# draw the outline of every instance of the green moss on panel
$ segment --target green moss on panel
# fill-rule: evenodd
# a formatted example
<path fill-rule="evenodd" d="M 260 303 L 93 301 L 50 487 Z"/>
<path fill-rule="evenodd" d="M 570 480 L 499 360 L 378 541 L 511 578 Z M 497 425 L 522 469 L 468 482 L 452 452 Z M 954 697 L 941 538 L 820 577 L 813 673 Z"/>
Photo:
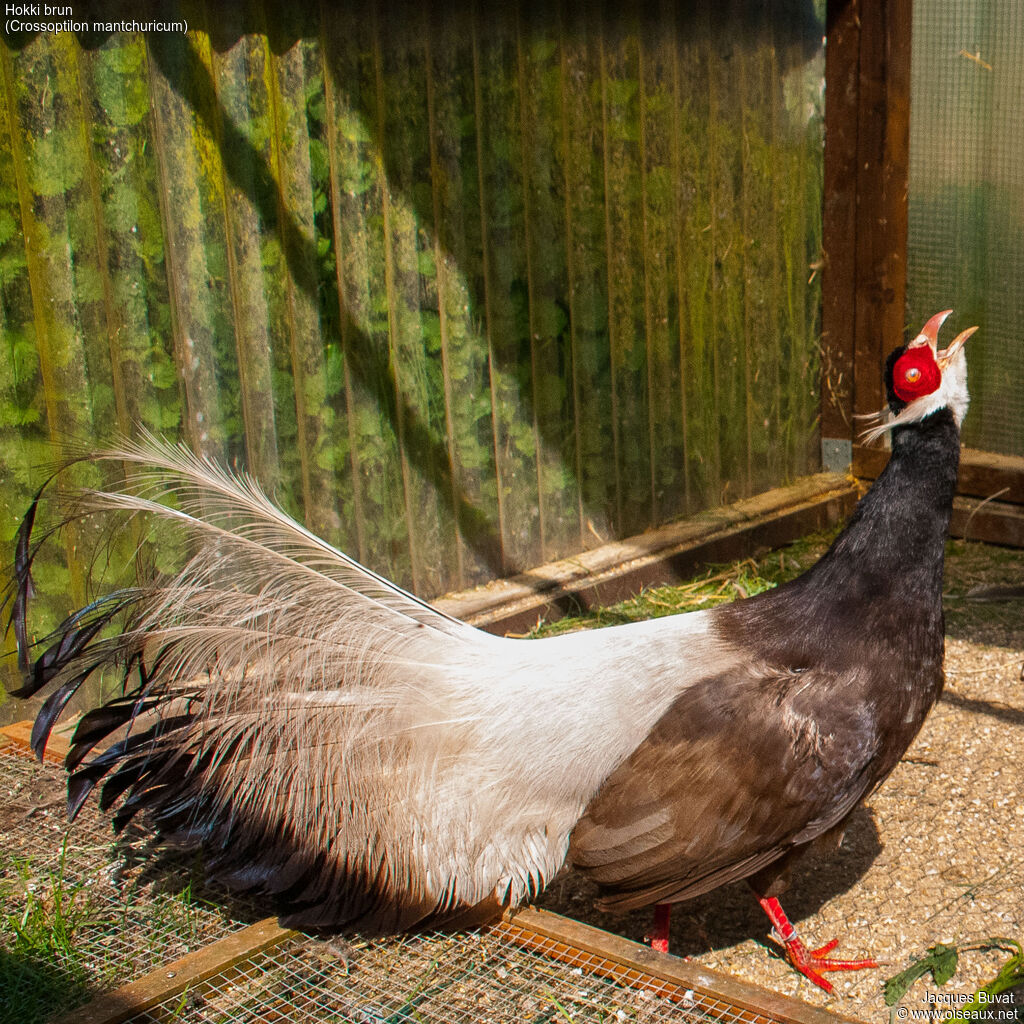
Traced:
<path fill-rule="evenodd" d="M 380 571 L 427 594 L 462 586 L 783 482 L 815 466 L 815 429 L 821 197 L 821 58 L 805 27 L 778 16 L 742 20 L 662 3 L 658 12 L 629 3 L 587 18 L 566 9 L 426 9 L 277 8 L 256 1 L 224 14 L 201 0 L 182 0 L 191 29 L 187 37 L 114 35 L 91 45 L 41 37 L 3 54 L 6 148 L 0 154 L 0 320 L 6 364 L 0 390 L 5 503 L 23 505 L 43 440 L 52 433 L 95 435 L 138 425 L 183 436 L 197 450 L 248 465 L 288 509 Z M 56 560 L 46 590 L 75 589 L 79 563 Z"/>

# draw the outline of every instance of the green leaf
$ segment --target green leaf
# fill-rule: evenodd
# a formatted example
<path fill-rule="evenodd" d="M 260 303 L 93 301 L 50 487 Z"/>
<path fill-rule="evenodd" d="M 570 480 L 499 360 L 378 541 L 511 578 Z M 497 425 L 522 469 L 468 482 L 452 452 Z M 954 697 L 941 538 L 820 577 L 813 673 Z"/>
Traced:
<path fill-rule="evenodd" d="M 53 132 L 49 135 L 34 138 L 31 159 L 31 184 L 39 195 L 46 198 L 51 198 L 69 191 L 80 183 L 84 172 L 78 149 L 69 143 L 68 132 Z"/>
<path fill-rule="evenodd" d="M 997 948 L 1006 951 L 1015 950 L 1012 956 L 1003 964 L 995 978 L 978 989 L 971 1001 L 962 1007 L 962 1013 L 965 1018 L 996 1010 L 1008 1010 L 1009 1006 L 1001 1002 L 997 997 L 1008 990 L 1024 983 L 1024 951 L 1019 943 L 1012 939 L 993 937 L 988 939 L 980 948 L 985 949 Z"/>
<path fill-rule="evenodd" d="M 369 143 L 373 137 L 371 132 L 364 124 L 362 119 L 358 113 L 347 108 L 342 108 L 336 113 L 337 129 L 344 138 L 355 143 Z"/>
<path fill-rule="evenodd" d="M 150 350 L 149 379 L 155 388 L 164 389 L 176 386 L 178 378 L 178 372 L 175 363 L 161 347 L 154 345 Z"/>
<path fill-rule="evenodd" d="M 133 74 L 139 71 L 143 63 L 144 50 L 142 45 L 116 45 L 117 41 L 126 37 L 118 36 L 112 36 L 113 42 L 100 51 L 100 59 L 102 63 L 114 71 L 123 74 Z"/>
<path fill-rule="evenodd" d="M 943 985 L 952 978 L 956 970 L 958 961 L 958 954 L 955 947 L 944 947 L 940 946 L 934 947 L 935 962 L 931 969 L 934 982 L 938 985 Z"/>
<path fill-rule="evenodd" d="M 884 984 L 884 998 L 887 1006 L 892 1006 L 902 998 L 916 981 L 929 972 L 937 985 L 945 984 L 955 972 L 958 960 L 957 948 L 940 943 L 930 948 L 925 956 L 900 973 L 886 980 Z"/>
<path fill-rule="evenodd" d="M 341 345 L 334 343 L 329 343 L 326 348 L 325 365 L 326 384 L 328 393 L 333 394 L 339 394 L 344 386 L 344 364 L 343 351 Z"/>

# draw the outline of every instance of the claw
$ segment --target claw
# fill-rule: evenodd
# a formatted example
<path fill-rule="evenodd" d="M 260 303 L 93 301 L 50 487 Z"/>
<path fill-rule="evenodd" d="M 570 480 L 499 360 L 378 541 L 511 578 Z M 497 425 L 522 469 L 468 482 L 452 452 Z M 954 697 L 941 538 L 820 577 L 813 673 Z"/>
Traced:
<path fill-rule="evenodd" d="M 839 940 L 834 939 L 817 949 L 809 950 L 799 938 L 795 936 L 783 943 L 789 963 L 802 974 L 829 994 L 833 992 L 833 985 L 823 976 L 823 972 L 852 971 L 880 966 L 874 959 L 850 960 L 829 959 L 824 955 L 835 949 Z"/>
<path fill-rule="evenodd" d="M 785 948 L 788 961 L 799 972 L 828 993 L 834 992 L 832 984 L 823 976 L 823 972 L 850 971 L 879 967 L 875 959 L 850 960 L 830 959 L 825 956 L 838 946 L 840 940 L 834 939 L 817 949 L 809 950 L 798 936 L 794 927 L 789 921 L 777 899 L 771 897 L 758 900 L 774 927 L 774 935 Z"/>
<path fill-rule="evenodd" d="M 810 955 L 815 958 L 819 958 L 823 957 L 837 947 L 839 943 L 839 939 L 834 939 L 819 948 L 810 951 Z"/>

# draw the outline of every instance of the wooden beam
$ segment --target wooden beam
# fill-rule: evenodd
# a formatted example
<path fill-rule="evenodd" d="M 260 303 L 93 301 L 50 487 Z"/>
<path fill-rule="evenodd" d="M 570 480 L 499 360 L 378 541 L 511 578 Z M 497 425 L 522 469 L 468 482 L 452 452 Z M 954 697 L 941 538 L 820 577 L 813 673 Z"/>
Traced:
<path fill-rule="evenodd" d="M 964 447 L 961 454 L 958 489 L 960 495 L 997 500 L 1007 503 L 1024 505 L 1024 457 L 1006 456 Z M 854 449 L 854 474 L 861 479 L 876 479 L 889 460 L 889 450 L 857 445 Z"/>
<path fill-rule="evenodd" d="M 1024 508 L 995 501 L 978 500 L 970 498 L 956 498 L 954 504 L 950 531 L 952 535 L 971 541 L 979 541 L 1013 547 L 1024 548 Z"/>
<path fill-rule="evenodd" d="M 857 202 L 855 246 L 854 356 L 855 366 L 854 413 L 873 413 L 884 406 L 883 367 L 886 354 L 903 340 L 906 298 L 911 30 L 911 0 L 859 0 L 860 50 L 858 79 L 857 178 Z"/>
<path fill-rule="evenodd" d="M 903 340 L 906 289 L 907 207 L 911 34 L 911 0 L 829 0 L 827 7 L 825 193 L 823 213 L 822 375 L 821 379 L 823 452 L 854 442 L 857 428 L 854 414 L 871 413 L 883 407 L 883 358 Z"/>
<path fill-rule="evenodd" d="M 61 1024 L 119 1024 L 275 945 L 299 933 L 281 927 L 275 918 L 267 918 L 238 931 L 178 960 L 161 967 L 131 983 L 99 996 L 84 1006 L 61 1018 Z"/>
<path fill-rule="evenodd" d="M 581 965 L 580 951 L 590 954 L 585 963 L 585 970 L 636 987 L 647 988 L 677 1002 L 700 993 L 731 1019 L 735 1019 L 737 1008 L 747 1011 L 743 1018 L 753 1024 L 770 1021 L 785 1024 L 857 1024 L 852 1018 L 844 1017 L 785 995 L 759 987 L 689 961 L 654 951 L 649 947 L 554 913 L 534 908 L 524 908 L 507 913 L 505 921 L 508 937 L 551 958 Z M 537 936 L 553 940 L 547 943 L 535 941 Z M 522 928 L 523 935 L 515 935 L 511 928 Z M 661 985 L 651 984 L 648 979 L 657 980 Z"/>
<path fill-rule="evenodd" d="M 962 452 L 958 485 L 958 492 L 963 495 L 995 499 L 1007 503 L 1024 505 L 1024 458 L 964 448 Z"/>
<path fill-rule="evenodd" d="M 824 444 L 829 440 L 851 440 L 853 436 L 854 322 L 856 284 L 855 255 L 858 166 L 857 152 L 859 51 L 860 45 L 860 0 L 828 0 L 826 18 L 826 80 L 823 231 L 821 377 L 821 434 Z"/>
<path fill-rule="evenodd" d="M 852 511 L 859 492 L 849 477 L 824 473 L 802 479 L 795 484 L 664 526 L 624 541 L 608 544 L 571 558 L 547 564 L 509 579 L 438 599 L 434 604 L 445 612 L 495 633 L 525 631 L 541 619 L 552 619 L 628 598 L 645 587 L 684 580 L 709 563 L 727 562 L 791 542 L 809 532 L 836 524 Z"/>
<path fill-rule="evenodd" d="M 31 734 L 33 726 L 33 720 L 25 720 L 0 728 L 0 737 L 7 741 L 11 748 L 19 753 L 29 756 L 33 756 L 31 748 Z M 55 730 L 51 733 L 44 752 L 44 762 L 62 765 L 67 755 L 70 745 L 66 728 L 61 731 Z"/>
<path fill-rule="evenodd" d="M 735 1019 L 737 1008 L 745 1011 L 743 1018 L 750 1024 L 858 1024 L 853 1020 L 667 954 L 654 952 L 648 947 L 554 913 L 531 907 L 508 912 L 492 934 L 556 960 L 585 965 L 589 972 L 633 988 L 647 989 L 679 1003 L 700 994 L 701 1002 Z M 114 991 L 105 994 L 60 1019 L 63 1024 L 119 1024 L 184 992 L 297 934 L 281 927 L 271 917 L 241 930 Z"/>
<path fill-rule="evenodd" d="M 962 449 L 958 486 L 958 496 L 955 500 L 950 530 L 951 535 L 967 539 L 1015 547 L 1024 547 L 1024 458 L 994 454 L 971 449 Z M 877 478 L 888 462 L 889 451 L 862 446 L 854 446 L 854 474 L 868 481 Z"/>

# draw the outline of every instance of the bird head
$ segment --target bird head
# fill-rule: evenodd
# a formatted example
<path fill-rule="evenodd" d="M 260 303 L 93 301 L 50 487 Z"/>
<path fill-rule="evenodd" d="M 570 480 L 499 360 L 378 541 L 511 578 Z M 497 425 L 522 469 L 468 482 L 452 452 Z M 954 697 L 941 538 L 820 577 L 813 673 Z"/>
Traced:
<path fill-rule="evenodd" d="M 958 428 L 968 408 L 967 373 L 964 344 L 978 330 L 976 326 L 965 329 L 943 350 L 938 349 L 938 331 L 952 310 L 946 310 L 933 316 L 908 344 L 894 351 L 887 360 L 885 378 L 890 408 L 877 415 L 884 421 L 865 432 L 865 441 L 871 441 L 894 427 L 919 422 L 940 409 L 949 408 Z"/>

